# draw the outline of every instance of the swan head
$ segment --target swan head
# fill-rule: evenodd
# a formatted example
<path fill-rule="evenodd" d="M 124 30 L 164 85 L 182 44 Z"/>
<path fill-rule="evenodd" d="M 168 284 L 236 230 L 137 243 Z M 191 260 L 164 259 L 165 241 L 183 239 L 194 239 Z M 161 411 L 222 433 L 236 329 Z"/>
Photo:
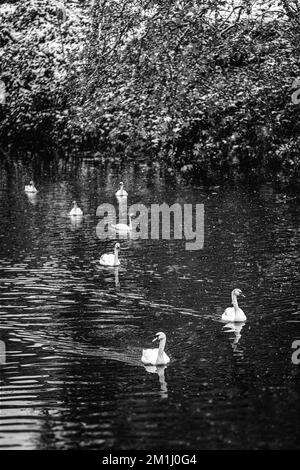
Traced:
<path fill-rule="evenodd" d="M 232 296 L 236 296 L 236 297 L 240 296 L 245 297 L 245 296 L 240 289 L 237 288 L 232 291 Z"/>
<path fill-rule="evenodd" d="M 162 332 L 158 332 L 157 334 L 156 332 L 154 339 L 153 338 L 152 342 L 165 340 L 166 339 L 166 335 Z"/>
<path fill-rule="evenodd" d="M 74 205 L 72 206 L 77 207 L 77 203 L 74 199 L 73 204 Z"/>
<path fill-rule="evenodd" d="M 121 181 L 119 184 L 120 189 L 122 189 L 124 185 L 123 181 L 122 183 Z"/>
<path fill-rule="evenodd" d="M 114 249 L 117 251 L 121 250 L 120 249 L 120 244 L 118 243 L 116 243 Z"/>
<path fill-rule="evenodd" d="M 34 182 L 31 180 L 29 184 L 30 186 L 34 186 Z"/>

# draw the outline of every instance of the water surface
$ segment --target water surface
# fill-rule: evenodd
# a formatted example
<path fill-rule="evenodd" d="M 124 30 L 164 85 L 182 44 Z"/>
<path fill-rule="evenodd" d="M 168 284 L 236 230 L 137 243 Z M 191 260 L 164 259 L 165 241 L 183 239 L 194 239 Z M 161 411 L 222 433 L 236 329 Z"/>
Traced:
<path fill-rule="evenodd" d="M 210 187 L 191 184 L 170 175 L 157 165 L 105 165 L 87 160 L 76 163 L 63 161 L 26 163 L 16 160 L 11 166 L 0 163 L 0 336 L 2 351 L 0 369 L 1 375 L 0 448 L 9 449 L 207 449 L 299 448 L 300 438 L 299 366 L 292 363 L 292 342 L 299 337 L 300 307 L 299 280 L 299 207 L 295 194 L 286 194 L 267 185 L 255 188 L 230 186 Z M 96 235 L 97 207 L 105 201 L 116 205 L 114 193 L 122 179 L 129 193 L 128 204 L 142 203 L 149 207 L 154 203 L 205 204 L 205 238 L 203 250 L 189 251 L 185 249 L 185 240 L 121 240 L 121 266 L 117 269 L 102 269 L 98 261 L 101 254 L 112 250 L 116 238 L 101 240 Z M 145 368 L 140 361 L 142 347 L 152 347 L 151 339 L 158 330 L 167 334 L 167 350 L 172 362 L 165 368 Z M 246 324 L 226 329 L 218 320 L 225 307 L 230 306 L 230 291 L 237 286 L 247 295 L 240 303 L 249 318 Z M 77 224 L 72 224 L 67 214 L 75 197 L 84 212 L 84 219 Z M 39 189 L 37 197 L 28 197 L 22 190 L 33 176 Z"/>

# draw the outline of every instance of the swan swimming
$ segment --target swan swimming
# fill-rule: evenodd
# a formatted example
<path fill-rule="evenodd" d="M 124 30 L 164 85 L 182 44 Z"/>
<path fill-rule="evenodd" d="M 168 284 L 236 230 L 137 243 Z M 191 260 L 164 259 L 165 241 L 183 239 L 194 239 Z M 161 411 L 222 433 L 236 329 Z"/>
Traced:
<path fill-rule="evenodd" d="M 132 229 L 132 221 L 133 215 L 131 214 L 129 214 L 129 225 L 125 224 L 111 224 L 112 228 L 118 231 L 126 232 L 130 232 Z"/>
<path fill-rule="evenodd" d="M 226 308 L 226 309 L 222 315 L 222 320 L 228 322 L 242 322 L 246 321 L 247 318 L 243 311 L 238 305 L 237 297 L 240 296 L 245 297 L 240 289 L 234 289 L 231 294 L 233 307 L 230 307 Z"/>
<path fill-rule="evenodd" d="M 77 206 L 77 202 L 75 201 L 73 201 L 73 207 L 69 214 L 71 216 L 81 216 L 83 215 L 83 211 Z"/>
<path fill-rule="evenodd" d="M 159 348 L 143 350 L 141 360 L 144 364 L 153 365 L 164 365 L 170 362 L 170 359 L 164 351 L 165 346 L 166 342 L 166 336 L 163 332 L 159 332 L 157 333 L 156 333 L 155 337 L 152 342 L 157 341 L 159 341 Z"/>
<path fill-rule="evenodd" d="M 25 185 L 25 192 L 30 193 L 37 193 L 38 191 L 35 187 L 33 180 L 32 182 L 31 180 L 29 185 Z"/>
<path fill-rule="evenodd" d="M 114 253 L 104 254 L 100 257 L 100 264 L 106 266 L 119 266 L 120 264 L 120 262 L 118 258 L 118 253 L 120 249 L 120 244 L 118 243 L 116 243 L 114 247 Z"/>
<path fill-rule="evenodd" d="M 119 190 L 114 194 L 118 197 L 127 197 L 128 195 L 128 194 L 124 188 L 124 184 L 125 183 L 121 182 L 119 184 Z"/>

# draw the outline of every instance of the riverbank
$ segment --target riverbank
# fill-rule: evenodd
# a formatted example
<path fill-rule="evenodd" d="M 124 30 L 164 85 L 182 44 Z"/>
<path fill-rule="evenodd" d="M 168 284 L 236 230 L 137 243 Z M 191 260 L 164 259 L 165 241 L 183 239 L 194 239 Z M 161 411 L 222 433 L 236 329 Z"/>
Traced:
<path fill-rule="evenodd" d="M 100 9 L 100 2 L 65 2 L 65 17 L 57 18 L 56 1 L 20 1 L 2 14 L 4 20 L 1 26 L 1 77 L 6 87 L 6 103 L 0 107 L 0 138 L 4 145 L 28 142 L 58 148 L 67 148 L 75 152 L 90 151 L 102 155 L 164 161 L 171 171 L 175 169 L 185 175 L 194 174 L 216 178 L 226 174 L 230 178 L 237 175 L 279 181 L 287 184 L 299 182 L 299 129 L 300 105 L 292 102 L 292 83 L 299 73 L 298 58 L 298 26 L 282 11 L 268 18 L 258 13 L 212 24 L 208 13 L 187 3 L 185 7 L 165 11 L 164 4 L 148 11 L 130 8 L 126 11 L 122 2 Z M 124 33 L 121 24 L 130 25 Z"/>

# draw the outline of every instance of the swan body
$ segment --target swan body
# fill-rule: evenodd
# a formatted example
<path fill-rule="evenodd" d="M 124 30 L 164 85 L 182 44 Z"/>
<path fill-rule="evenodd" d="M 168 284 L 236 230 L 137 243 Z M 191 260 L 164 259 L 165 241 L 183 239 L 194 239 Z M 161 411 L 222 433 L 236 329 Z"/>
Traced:
<path fill-rule="evenodd" d="M 29 185 L 25 185 L 25 192 L 28 193 L 32 193 L 36 194 L 38 191 L 35 186 L 33 182 L 34 181 L 30 181 L 30 184 Z"/>
<path fill-rule="evenodd" d="M 73 207 L 69 214 L 70 216 L 74 216 L 76 217 L 81 216 L 83 215 L 83 211 L 77 206 L 77 202 L 75 201 L 73 201 Z"/>
<path fill-rule="evenodd" d="M 237 297 L 239 296 L 243 296 L 244 297 L 241 290 L 239 289 L 234 289 L 231 294 L 232 298 L 232 302 L 233 306 L 231 307 L 226 308 L 226 309 L 222 315 L 222 320 L 228 322 L 243 322 L 247 320 L 247 318 L 244 312 L 243 311 L 238 305 Z"/>
<path fill-rule="evenodd" d="M 114 253 L 104 254 L 100 257 L 100 264 L 104 266 L 119 266 L 120 264 L 120 262 L 118 258 L 118 252 L 120 248 L 120 244 L 118 243 L 116 243 L 114 249 Z"/>
<path fill-rule="evenodd" d="M 166 335 L 162 332 L 158 332 L 153 340 L 153 342 L 155 341 L 159 341 L 159 347 L 154 349 L 146 349 L 142 351 L 142 355 L 141 360 L 144 364 L 151 365 L 164 365 L 169 363 L 170 359 L 164 351 L 165 346 L 166 342 Z"/>
<path fill-rule="evenodd" d="M 124 186 L 123 182 L 120 182 L 119 186 L 119 190 L 114 194 L 118 197 L 127 197 L 128 195 L 128 194 L 125 189 L 124 191 Z"/>
<path fill-rule="evenodd" d="M 132 229 L 132 215 L 129 215 L 129 225 L 125 224 L 111 224 L 112 228 L 118 231 L 125 232 L 130 232 Z"/>

